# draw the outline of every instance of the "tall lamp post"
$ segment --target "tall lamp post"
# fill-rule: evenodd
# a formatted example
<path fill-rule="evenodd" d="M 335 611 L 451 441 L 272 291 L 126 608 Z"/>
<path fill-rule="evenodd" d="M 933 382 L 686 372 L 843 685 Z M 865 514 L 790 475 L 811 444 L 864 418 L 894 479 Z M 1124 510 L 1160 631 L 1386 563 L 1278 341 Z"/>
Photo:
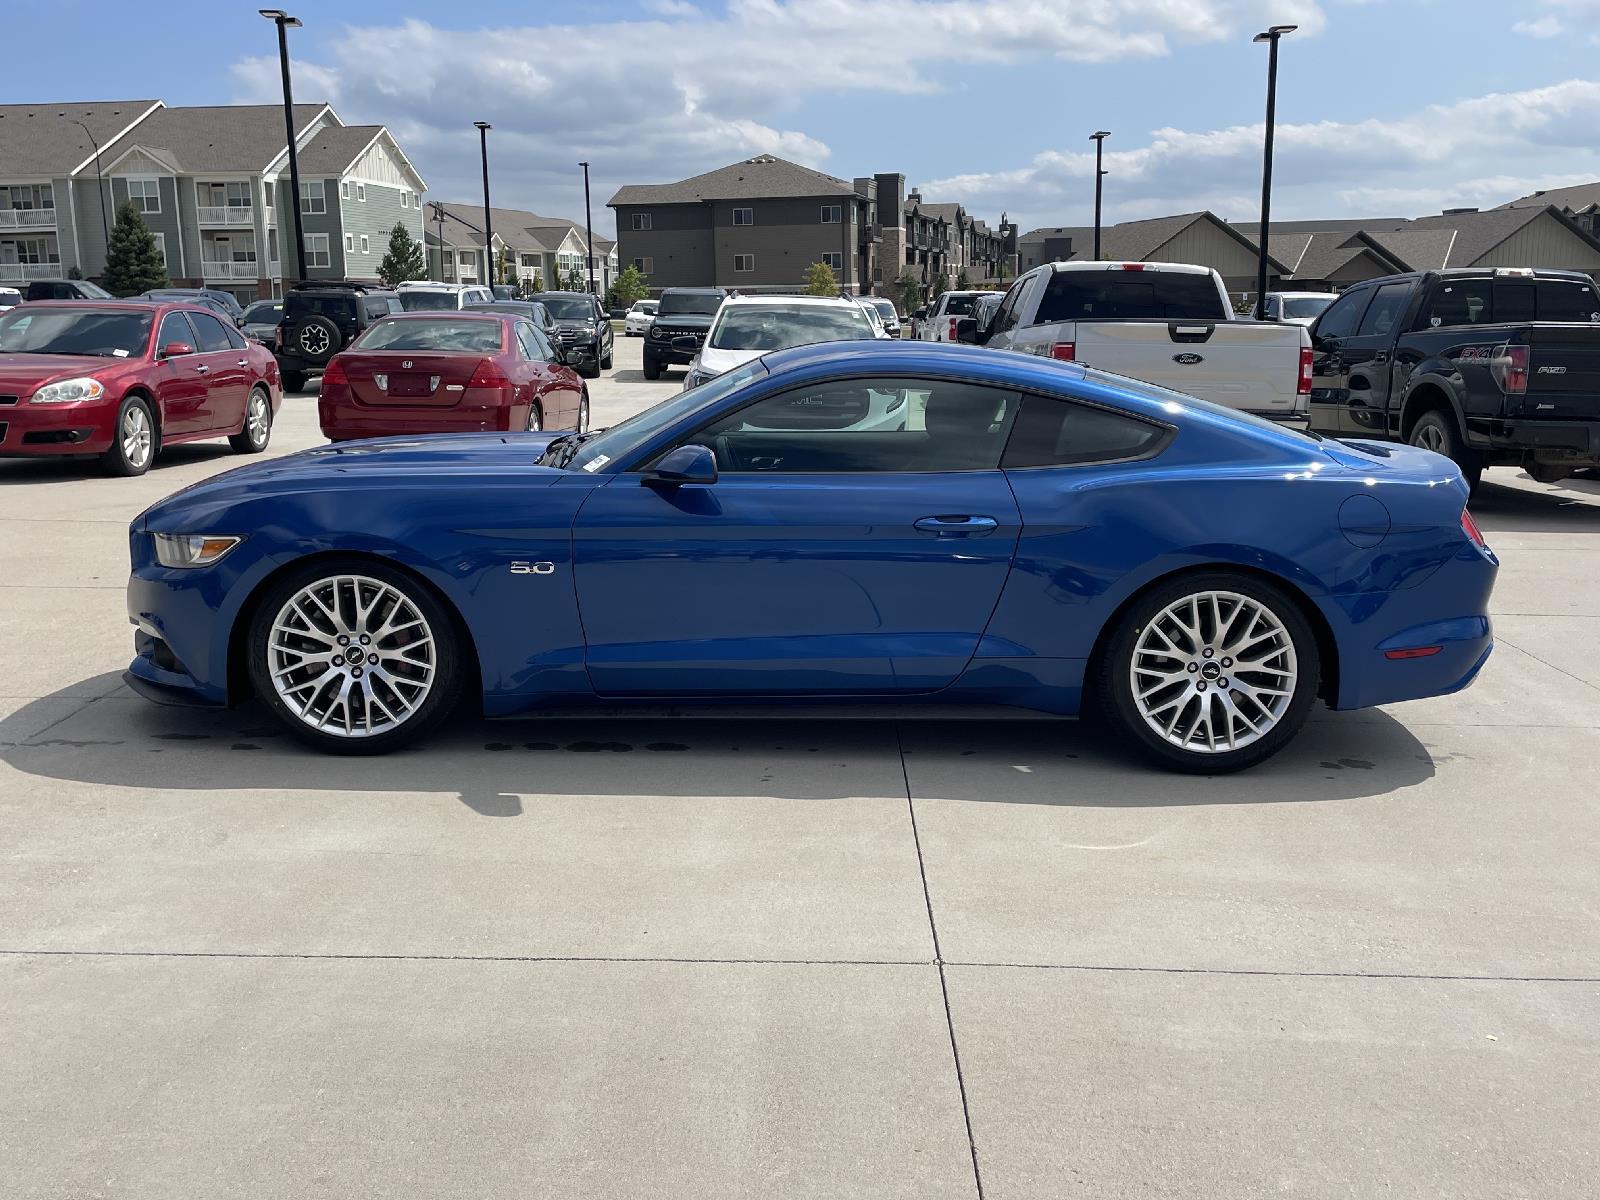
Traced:
<path fill-rule="evenodd" d="M 586 160 L 579 164 L 583 171 L 585 196 L 586 232 L 586 252 L 589 290 L 591 294 L 597 294 L 595 276 L 595 263 L 593 251 L 592 224 L 592 213 L 590 203 L 589 164 Z"/>
<path fill-rule="evenodd" d="M 439 267 L 439 282 L 446 282 L 444 268 L 445 263 L 444 256 L 445 251 L 443 233 L 445 211 L 442 203 L 435 200 L 433 204 L 434 216 L 436 223 L 436 239 L 438 243 Z"/>
<path fill-rule="evenodd" d="M 1271 187 L 1275 121 L 1275 103 L 1279 42 L 1282 36 L 1298 29 L 1293 25 L 1276 25 L 1252 38 L 1255 43 L 1269 43 L 1269 57 L 1265 128 L 1261 211 L 1258 250 L 1257 293 L 1254 314 L 1257 320 L 1265 320 L 1265 297 L 1267 285 Z"/>
<path fill-rule="evenodd" d="M 303 25 L 300 20 L 279 9 L 261 9 L 258 13 L 276 24 L 278 39 L 284 103 L 286 138 L 291 192 L 290 203 L 293 219 L 298 280 L 304 280 L 307 274 L 304 239 L 290 69 L 286 31 L 290 27 L 298 28 Z"/>
<path fill-rule="evenodd" d="M 1103 141 L 1111 132 L 1102 130 L 1092 134 L 1091 139 L 1096 143 L 1096 167 L 1094 213 L 1094 259 L 1099 262 L 1101 256 L 1102 200 L 1102 185 L 1105 172 L 1102 165 L 1103 159 Z"/>
<path fill-rule="evenodd" d="M 495 272 L 493 262 L 492 233 L 492 221 L 490 209 L 489 176 L 487 156 L 487 133 L 492 127 L 488 122 L 478 121 L 473 123 L 480 133 L 480 145 L 484 201 L 484 215 L 487 282 L 492 286 L 495 282 Z"/>
<path fill-rule="evenodd" d="M 109 251 L 109 225 L 104 181 L 101 166 L 100 148 L 92 133 L 84 122 L 68 118 L 70 122 L 80 127 L 89 139 L 94 150 L 94 157 L 96 168 L 97 187 L 100 199 L 100 212 L 107 251 Z"/>

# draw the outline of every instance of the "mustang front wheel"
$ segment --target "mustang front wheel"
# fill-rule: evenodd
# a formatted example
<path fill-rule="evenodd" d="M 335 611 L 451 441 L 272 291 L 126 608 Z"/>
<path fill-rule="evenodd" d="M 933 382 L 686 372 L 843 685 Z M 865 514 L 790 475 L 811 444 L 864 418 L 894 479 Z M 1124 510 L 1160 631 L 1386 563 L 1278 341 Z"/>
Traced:
<path fill-rule="evenodd" d="M 405 575 L 378 563 L 320 565 L 292 574 L 273 587 L 256 610 L 250 637 L 249 668 L 256 691 L 296 735 L 320 749 L 342 754 L 375 754 L 414 740 L 448 714 L 460 693 L 460 669 L 454 629 L 448 613 L 429 591 Z"/>
<path fill-rule="evenodd" d="M 1278 589 L 1242 575 L 1220 573 L 1184 578 L 1149 592 L 1125 615 L 1100 663 L 1098 690 L 1102 710 L 1114 725 L 1159 763 L 1182 772 L 1224 774 L 1259 763 L 1281 749 L 1304 723 L 1318 687 L 1319 663 L 1315 636 L 1298 608 Z"/>

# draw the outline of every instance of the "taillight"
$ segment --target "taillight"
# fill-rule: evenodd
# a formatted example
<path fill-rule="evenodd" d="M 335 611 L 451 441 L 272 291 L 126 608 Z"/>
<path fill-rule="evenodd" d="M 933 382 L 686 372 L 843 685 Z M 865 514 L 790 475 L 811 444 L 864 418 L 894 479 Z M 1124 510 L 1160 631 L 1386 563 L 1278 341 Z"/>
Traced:
<path fill-rule="evenodd" d="M 273 337 L 275 349 L 281 352 L 284 344 L 283 333 L 281 327 L 274 327 Z"/>
<path fill-rule="evenodd" d="M 1075 361 L 1075 342 L 1056 342 L 1050 346 L 1050 357 L 1055 360 L 1069 362 Z"/>
<path fill-rule="evenodd" d="M 948 340 L 953 342 L 959 340 L 957 330 L 958 318 L 952 317 L 949 319 L 948 336 Z"/>
<path fill-rule="evenodd" d="M 1491 363 L 1491 374 L 1505 394 L 1526 394 L 1529 374 L 1530 350 L 1529 346 L 1507 345 L 1501 348 L 1501 352 Z"/>
<path fill-rule="evenodd" d="M 468 385 L 472 389 L 503 390 L 510 387 L 511 381 L 494 359 L 484 358 L 473 373 Z"/>
<path fill-rule="evenodd" d="M 1312 390 L 1313 368 L 1313 350 L 1309 347 L 1302 347 L 1300 351 L 1299 368 L 1299 378 L 1297 394 L 1303 396 L 1308 396 Z"/>
<path fill-rule="evenodd" d="M 349 382 L 341 359 L 336 356 L 328 362 L 323 374 L 322 379 L 322 387 L 345 385 Z"/>
<path fill-rule="evenodd" d="M 1464 509 L 1461 516 L 1461 526 L 1464 534 L 1476 545 L 1481 549 L 1488 550 L 1485 538 L 1468 510 Z"/>

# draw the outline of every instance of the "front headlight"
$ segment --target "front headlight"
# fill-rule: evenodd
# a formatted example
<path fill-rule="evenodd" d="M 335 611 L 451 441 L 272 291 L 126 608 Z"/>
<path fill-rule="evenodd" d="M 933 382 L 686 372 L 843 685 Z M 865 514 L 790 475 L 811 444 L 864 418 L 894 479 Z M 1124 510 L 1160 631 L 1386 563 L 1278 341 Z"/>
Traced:
<path fill-rule="evenodd" d="M 241 541 L 241 537 L 214 535 L 185 535 L 157 533 L 153 535 L 157 561 L 164 567 L 173 568 L 203 567 L 217 562 Z"/>
<path fill-rule="evenodd" d="M 61 381 L 44 386 L 37 390 L 31 398 L 33 403 L 63 403 L 99 400 L 105 395 L 105 388 L 100 381 L 92 377 L 81 377 Z"/>

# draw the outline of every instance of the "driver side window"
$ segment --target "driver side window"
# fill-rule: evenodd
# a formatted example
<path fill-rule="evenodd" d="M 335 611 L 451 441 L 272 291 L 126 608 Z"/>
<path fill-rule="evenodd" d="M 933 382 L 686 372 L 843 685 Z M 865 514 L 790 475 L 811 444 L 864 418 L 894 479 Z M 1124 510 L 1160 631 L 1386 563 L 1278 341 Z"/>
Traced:
<path fill-rule="evenodd" d="M 197 340 L 185 314 L 177 311 L 167 313 L 162 320 L 157 341 L 157 349 L 158 353 L 172 343 L 182 343 L 196 348 Z"/>
<path fill-rule="evenodd" d="M 830 380 L 766 396 L 735 412 L 718 418 L 686 441 L 712 449 L 720 473 L 802 473 L 937 472 L 997 469 L 1020 403 L 1017 394 L 1000 389 L 940 379 L 878 378 L 851 380 Z"/>
<path fill-rule="evenodd" d="M 1354 333 L 1372 295 L 1371 288 L 1347 293 L 1325 310 L 1315 325 L 1316 336 L 1324 338 L 1341 338 L 1350 336 Z"/>

